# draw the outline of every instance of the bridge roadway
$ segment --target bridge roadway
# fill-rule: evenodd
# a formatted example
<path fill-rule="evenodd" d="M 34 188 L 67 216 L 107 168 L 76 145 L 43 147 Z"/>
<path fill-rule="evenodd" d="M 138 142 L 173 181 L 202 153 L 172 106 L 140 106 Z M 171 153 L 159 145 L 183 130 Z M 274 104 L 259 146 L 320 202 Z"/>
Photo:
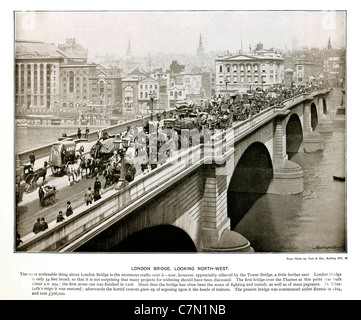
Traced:
<path fill-rule="evenodd" d="M 138 174 L 133 182 L 122 190 L 115 190 L 113 186 L 104 192 L 101 199 L 86 208 L 83 199 L 84 190 L 94 181 L 83 181 L 70 192 L 80 189 L 80 193 L 73 195 L 74 214 L 60 225 L 50 220 L 56 217 L 58 211 L 55 206 L 39 212 L 33 218 L 33 222 L 37 216 L 44 216 L 44 211 L 49 212 L 49 225 L 49 229 L 37 235 L 24 233 L 22 239 L 24 243 L 17 249 L 21 251 L 72 251 L 92 237 L 106 229 L 116 221 L 120 220 L 139 207 L 201 166 L 206 163 L 224 163 L 229 156 L 234 152 L 233 147 L 235 143 L 278 116 L 288 114 L 290 108 L 305 101 L 312 99 L 311 95 L 300 95 L 287 101 L 281 106 L 266 109 L 252 118 L 239 122 L 234 123 L 232 129 L 212 137 L 213 143 L 211 148 L 206 148 L 202 144 L 183 151 L 179 151 L 171 157 L 167 163 L 145 175 Z M 60 190 L 65 189 L 64 178 L 60 184 Z M 57 203 L 65 209 L 66 201 Z M 68 193 L 64 192 L 65 198 Z"/>

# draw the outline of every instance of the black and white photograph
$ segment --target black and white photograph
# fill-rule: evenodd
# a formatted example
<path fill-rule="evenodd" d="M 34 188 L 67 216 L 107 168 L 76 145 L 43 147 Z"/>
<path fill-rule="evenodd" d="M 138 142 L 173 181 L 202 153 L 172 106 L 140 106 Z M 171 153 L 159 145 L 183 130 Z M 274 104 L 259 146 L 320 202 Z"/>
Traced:
<path fill-rule="evenodd" d="M 256 252 L 346 252 L 346 173 L 345 162 L 346 120 L 346 11 L 193 11 L 83 12 L 15 12 L 15 84 L 16 232 L 21 236 L 16 250 L 20 252 Z M 66 211 L 69 203 L 73 209 L 70 216 Z M 270 27 L 261 26 L 256 21 L 262 21 Z M 62 212 L 64 219 L 57 219 Z"/>
<path fill-rule="evenodd" d="M 292 294 L 341 292 L 345 276 L 342 271 L 356 243 L 350 243 L 350 222 L 358 212 L 349 207 L 348 126 L 349 50 L 348 10 L 344 9 L 213 9 L 127 9 L 117 8 L 106 10 L 23 9 L 19 7 L 10 12 L 12 48 L 2 49 L 12 52 L 10 93 L 12 105 L 7 105 L 13 130 L 2 134 L 2 140 L 14 139 L 6 157 L 13 158 L 12 182 L 6 186 L 10 205 L 6 213 L 11 255 L 19 263 L 37 257 L 46 261 L 42 269 L 32 261 L 27 269 L 24 264 L 17 273 L 32 299 L 50 298 L 76 299 L 81 293 L 94 297 L 100 292 L 92 288 L 92 281 L 98 280 L 112 299 L 116 294 L 156 292 L 178 296 L 181 292 L 230 295 L 244 294 Z M 267 270 L 267 259 L 276 259 L 280 265 Z M 54 261 L 80 262 L 62 267 Z M 293 271 L 285 274 L 282 266 L 288 263 Z M 121 271 L 115 273 L 111 261 L 116 261 Z M 134 311 L 148 314 L 143 307 Z M 247 261 L 258 264 L 255 269 Z"/>

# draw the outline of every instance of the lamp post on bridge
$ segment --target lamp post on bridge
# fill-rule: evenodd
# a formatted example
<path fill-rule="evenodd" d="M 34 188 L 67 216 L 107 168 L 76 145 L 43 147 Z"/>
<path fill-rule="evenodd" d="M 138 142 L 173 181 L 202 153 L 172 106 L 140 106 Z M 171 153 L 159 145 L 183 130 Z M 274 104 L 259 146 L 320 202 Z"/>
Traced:
<path fill-rule="evenodd" d="M 156 96 L 156 92 L 153 90 L 151 91 L 149 91 L 149 97 L 151 101 L 151 121 L 153 121 L 153 103 Z"/>
<path fill-rule="evenodd" d="M 229 82 L 230 84 L 230 81 L 227 77 L 225 80 L 226 89 L 226 93 L 228 93 L 228 87 L 227 89 Z"/>
<path fill-rule="evenodd" d="M 125 178 L 125 172 L 126 168 L 125 163 L 125 156 L 128 149 L 130 145 L 130 138 L 128 137 L 123 137 L 121 140 L 120 135 L 117 135 L 114 141 L 114 146 L 118 153 L 121 157 L 121 168 L 119 181 L 116 186 L 114 190 L 119 190 L 127 185 L 128 183 Z M 122 144 L 122 149 L 121 147 Z"/>

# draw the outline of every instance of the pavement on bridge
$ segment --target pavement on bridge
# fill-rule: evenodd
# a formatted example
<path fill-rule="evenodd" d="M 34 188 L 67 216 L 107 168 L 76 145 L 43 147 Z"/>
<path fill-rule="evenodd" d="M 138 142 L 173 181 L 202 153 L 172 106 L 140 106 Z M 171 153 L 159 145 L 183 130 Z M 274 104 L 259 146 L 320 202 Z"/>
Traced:
<path fill-rule="evenodd" d="M 57 190 L 55 203 L 42 208 L 39 201 L 38 192 L 39 188 L 37 187 L 30 192 L 24 192 L 22 200 L 19 204 L 16 216 L 16 227 L 21 237 L 23 244 L 38 236 L 32 232 L 34 224 L 38 218 L 44 217 L 50 229 L 56 225 L 56 218 L 60 210 L 62 211 L 65 221 L 74 217 L 85 209 L 86 205 L 84 201 L 84 195 L 86 190 L 90 187 L 93 189 L 95 178 L 89 178 L 83 177 L 80 181 L 70 185 L 67 175 L 57 177 L 53 175 L 50 168 L 48 168 L 45 185 L 46 184 L 55 186 Z M 65 215 L 67 201 L 70 201 L 73 208 L 73 215 L 67 218 Z M 35 170 L 42 167 L 48 157 L 36 159 L 34 167 Z M 136 172 L 138 179 L 141 175 L 140 164 L 140 158 L 135 160 Z M 94 142 L 89 143 L 81 143 L 84 147 L 84 153 L 88 153 Z M 102 188 L 102 194 L 108 193 L 115 188 L 115 184 L 106 189 Z M 105 181 L 104 176 L 100 175 L 99 178 L 103 188 Z M 37 181 L 37 186 L 42 185 L 42 177 Z"/>

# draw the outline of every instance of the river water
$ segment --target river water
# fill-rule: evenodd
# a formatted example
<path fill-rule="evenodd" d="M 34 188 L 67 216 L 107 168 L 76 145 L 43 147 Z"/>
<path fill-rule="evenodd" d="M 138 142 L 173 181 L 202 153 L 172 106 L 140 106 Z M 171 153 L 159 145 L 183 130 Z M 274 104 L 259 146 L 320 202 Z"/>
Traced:
<path fill-rule="evenodd" d="M 56 126 L 29 126 L 22 127 L 15 127 L 15 152 L 18 153 L 26 151 L 35 148 L 58 141 L 58 137 L 62 137 L 62 132 L 67 133 L 67 135 L 75 134 L 78 127 Z M 91 132 L 103 128 L 103 127 L 93 127 L 89 127 Z M 83 135 L 85 131 L 85 127 L 81 127 Z"/>
<path fill-rule="evenodd" d="M 311 154 L 297 153 L 290 160 L 299 164 L 304 170 L 304 192 L 297 195 L 282 196 L 266 194 L 258 199 L 235 227 L 234 231 L 239 232 L 249 240 L 256 252 L 305 252 L 309 253 L 318 252 L 346 252 L 346 183 L 334 180 L 332 175 L 345 176 L 345 121 L 333 121 L 333 133 L 322 134 L 325 144 L 323 152 Z M 336 106 L 337 101 L 333 101 Z"/>

